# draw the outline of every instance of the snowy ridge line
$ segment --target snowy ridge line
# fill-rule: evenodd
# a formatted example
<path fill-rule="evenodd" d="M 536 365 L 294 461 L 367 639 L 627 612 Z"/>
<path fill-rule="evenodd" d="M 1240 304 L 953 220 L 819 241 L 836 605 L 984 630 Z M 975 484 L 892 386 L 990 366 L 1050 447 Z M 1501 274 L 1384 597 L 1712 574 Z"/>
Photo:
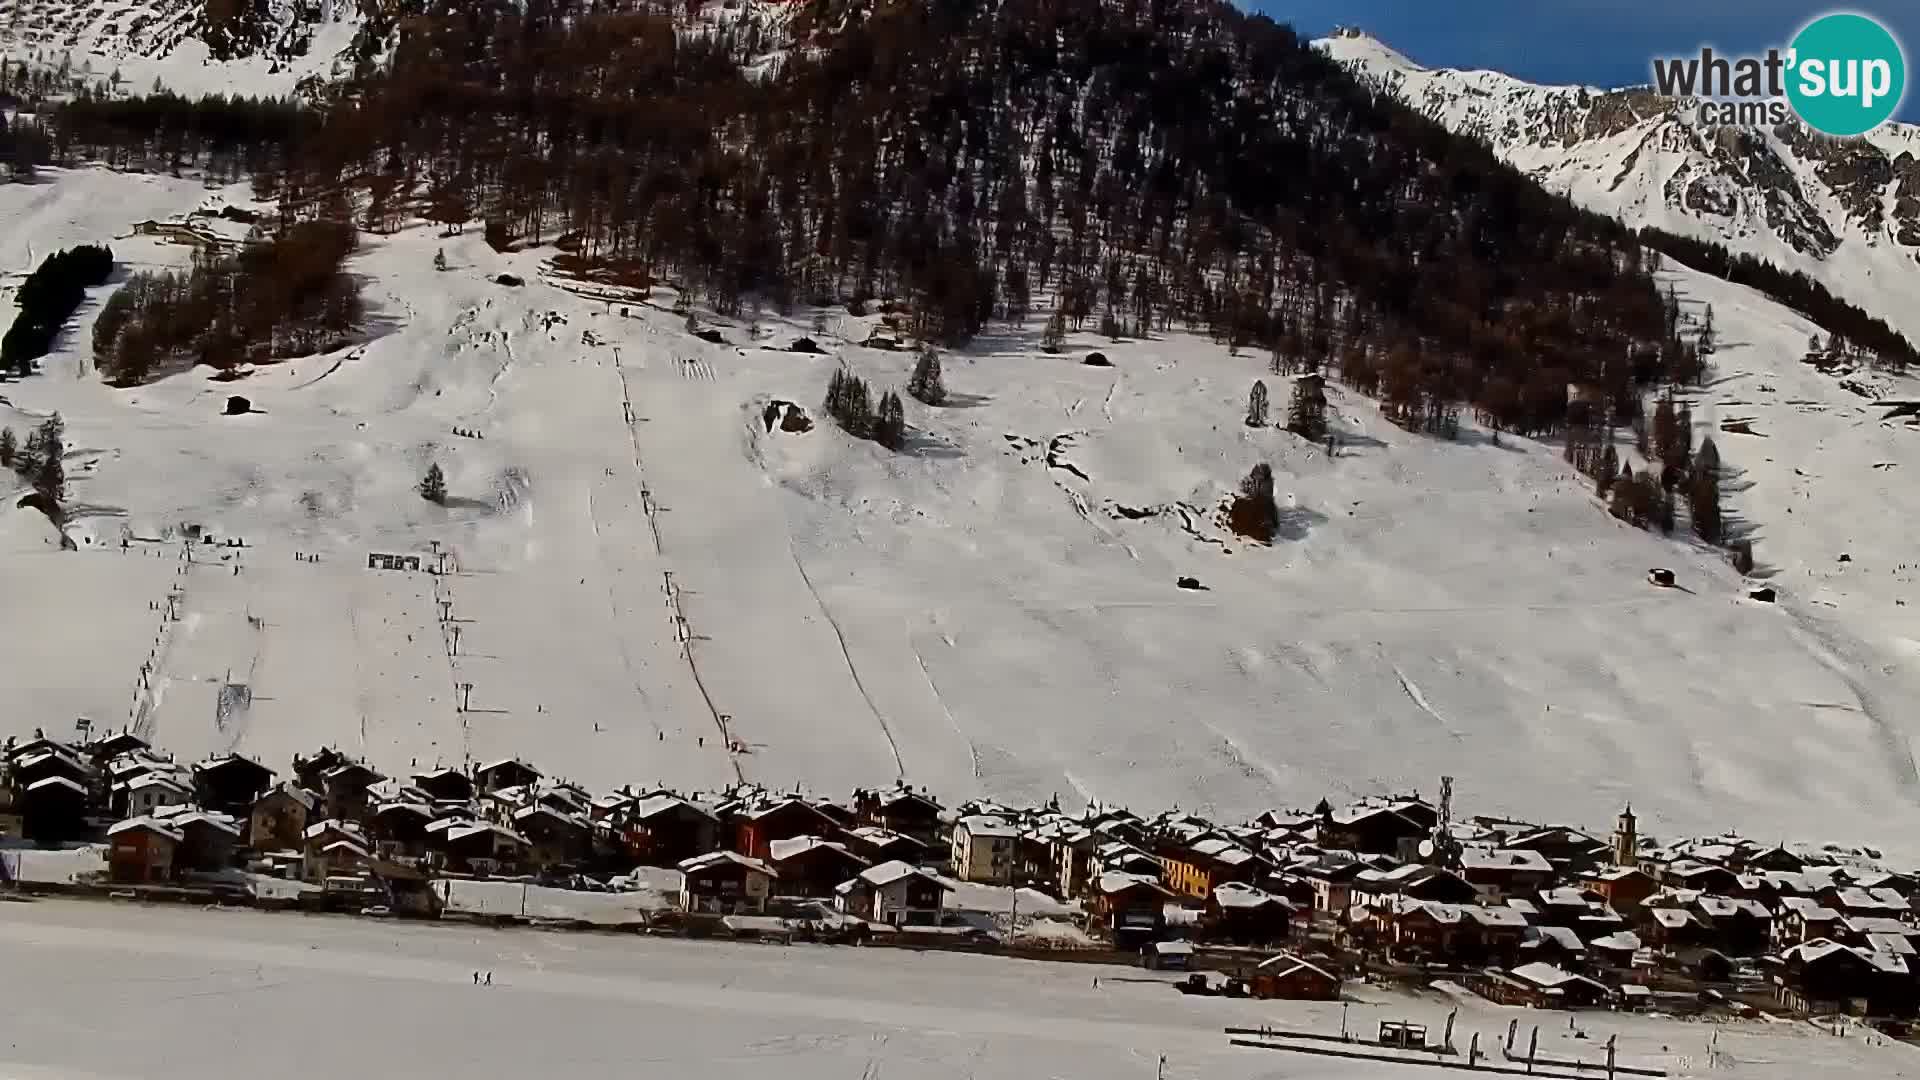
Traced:
<path fill-rule="evenodd" d="M 1794 120 L 1779 129 L 1701 126 L 1694 101 L 1662 99 L 1646 86 L 1612 89 L 1531 84 L 1498 71 L 1426 68 L 1364 32 L 1348 29 L 1313 44 L 1369 85 L 1455 132 L 1483 141 L 1501 158 L 1558 195 L 1629 225 L 1717 244 L 1791 273 L 1799 271 L 1840 299 L 1885 322 L 1912 343 L 1920 343 L 1920 315 L 1907 300 L 1920 278 L 1920 126 L 1892 122 L 1858 140 L 1830 140 Z"/>

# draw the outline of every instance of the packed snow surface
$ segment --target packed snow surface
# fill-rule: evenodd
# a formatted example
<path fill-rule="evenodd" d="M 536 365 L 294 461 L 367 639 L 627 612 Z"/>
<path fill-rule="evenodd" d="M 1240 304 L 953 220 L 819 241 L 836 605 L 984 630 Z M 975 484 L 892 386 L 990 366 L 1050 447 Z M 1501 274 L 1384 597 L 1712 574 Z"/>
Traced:
<path fill-rule="evenodd" d="M 353 262 L 372 312 L 365 342 L 221 383 L 196 370 L 135 389 L 108 388 L 90 371 L 89 327 L 109 286 L 92 295 L 38 376 L 1 386 L 0 422 L 22 433 L 55 409 L 68 421 L 72 552 L 40 514 L 0 502 L 0 589 L 17 628 L 0 654 L 0 720 L 15 733 L 134 726 L 185 760 L 236 749 L 284 771 L 290 755 L 333 743 L 391 772 L 516 755 L 599 789 L 626 782 L 708 789 L 739 777 L 836 793 L 904 778 L 947 797 L 1085 800 L 1236 815 L 1457 777 L 1472 809 L 1602 825 L 1629 799 L 1654 833 L 1740 830 L 1770 838 L 1916 845 L 1915 688 L 1914 570 L 1900 524 L 1915 518 L 1916 430 L 1799 361 L 1811 326 L 1755 294 L 1680 270 L 1670 277 L 1689 306 L 1713 302 L 1724 346 L 1693 413 L 1731 468 L 1730 499 L 1781 602 L 1760 605 L 1714 550 L 1616 524 L 1552 445 L 1466 428 L 1454 443 L 1400 431 L 1366 398 L 1331 389 L 1340 453 L 1243 421 L 1249 386 L 1264 376 L 1280 419 L 1292 382 L 1191 334 L 1115 343 L 1079 334 L 1061 356 L 1038 351 L 1039 320 L 946 356 L 947 407 L 907 403 L 913 434 L 900 455 L 845 437 L 818 408 L 830 371 L 843 363 L 884 387 L 904 387 L 913 355 L 861 347 L 877 317 L 814 312 L 715 321 L 726 345 L 695 339 L 664 288 L 649 306 L 588 301 L 542 280 L 542 251 L 495 255 L 474 233 L 445 239 L 424 228 L 365 240 Z M 11 281 L 57 247 L 107 240 L 127 267 L 185 264 L 185 248 L 129 235 L 131 223 L 245 195 L 179 179 L 81 171 L 0 189 L 0 259 Z M 1257 461 L 1273 465 L 1283 525 L 1272 547 L 1241 542 L 1218 523 L 1221 502 Z M 369 568 L 369 553 L 446 557 L 447 574 Z M 451 498 L 437 507 L 413 490 L 430 462 L 445 469 Z M 782 401 L 812 416 L 810 432 L 764 419 Z M 821 338 L 832 356 L 779 351 L 802 334 Z M 253 413 L 220 416 L 230 393 L 249 396 Z M 1674 568 L 1680 588 L 1649 586 L 1653 566 Z M 1114 366 L 1080 363 L 1096 347 Z"/>
<path fill-rule="evenodd" d="M 1828 1034 L 1802 1023 L 1690 1024 L 1604 1013 L 1564 1014 L 1502 1008 L 1472 999 L 1391 997 L 1363 986 L 1349 987 L 1349 1004 L 1245 1001 L 1180 995 L 1175 974 L 932 952 L 718 943 L 490 930 L 166 907 L 143 909 L 49 900 L 9 908 L 0 925 L 0 1006 L 14 1022 L 0 1056 L 0 1074 L 47 1080 L 163 1080 L 236 1075 L 239 1062 L 271 1062 L 276 1077 L 334 1077 L 343 1067 L 340 1053 L 305 1053 L 316 1023 L 350 1036 L 352 1073 L 361 1077 L 459 1076 L 467 1080 L 656 1073 L 720 1078 L 765 1076 L 770 1068 L 803 1080 L 859 1076 L 962 1078 L 1165 1076 L 1174 1080 L 1386 1080 L 1409 1073 L 1405 1066 L 1332 1060 L 1229 1045 L 1222 1028 L 1271 1026 L 1331 1035 L 1341 1026 L 1369 1033 L 1388 1018 L 1423 1023 L 1437 1036 L 1457 1003 L 1455 1045 L 1497 1046 L 1515 1019 L 1523 1041 L 1537 1024 L 1540 1054 L 1600 1067 L 1608 1038 L 1618 1035 L 1619 1064 L 1737 1080 L 1890 1078 L 1920 1074 L 1920 1059 L 1910 1047 Z"/>

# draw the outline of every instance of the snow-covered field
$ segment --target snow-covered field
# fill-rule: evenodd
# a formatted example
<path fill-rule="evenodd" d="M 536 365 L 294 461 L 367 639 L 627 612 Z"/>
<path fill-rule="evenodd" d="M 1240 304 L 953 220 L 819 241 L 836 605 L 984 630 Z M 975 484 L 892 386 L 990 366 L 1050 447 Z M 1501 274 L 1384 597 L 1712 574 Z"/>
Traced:
<path fill-rule="evenodd" d="M 1405 1074 L 1403 1066 L 1343 1062 L 1229 1046 L 1222 1027 L 1270 1025 L 1331 1034 L 1340 1030 L 1342 1005 L 1189 998 L 1172 989 L 1173 975 L 952 954 L 692 942 L 387 924 L 332 918 L 49 901 L 8 907 L 0 926 L 0 1007 L 11 1020 L 0 1075 L 49 1080 L 228 1076 L 264 1067 L 289 1078 L 336 1076 L 568 1077 L 661 1072 L 713 1078 L 763 1076 L 771 1067 L 795 1078 L 865 1076 L 985 1078 L 1156 1076 L 1187 1080 L 1285 1076 L 1294 1080 L 1372 1080 Z M 1618 1034 L 1621 1063 L 1738 1080 L 1915 1076 L 1920 1058 L 1911 1048 L 1827 1035 L 1798 1023 L 1688 1024 L 1599 1013 L 1575 1018 L 1585 1039 L 1573 1038 L 1565 1015 L 1505 1009 L 1470 1001 L 1460 1005 L 1455 1044 L 1493 1046 L 1517 1017 L 1523 1039 L 1538 1024 L 1541 1054 L 1599 1064 L 1607 1037 Z M 1390 997 L 1362 987 L 1353 991 L 1346 1022 L 1366 1032 L 1386 1018 L 1425 1022 L 1436 1036 L 1456 1002 L 1443 996 Z M 1706 1047 L 1717 1032 L 1719 1065 L 1709 1068 Z M 492 986 L 474 987 L 473 972 L 492 973 Z"/>
<path fill-rule="evenodd" d="M 0 716 L 13 731 L 68 732 L 76 715 L 116 728 L 146 713 L 155 741 L 187 758 L 234 747 L 284 770 L 288 755 L 333 742 L 390 770 L 517 754 L 585 784 L 717 785 L 738 776 L 838 793 L 903 777 L 950 798 L 1084 799 L 1235 814 L 1459 776 L 1463 806 L 1601 825 L 1628 799 L 1655 833 L 1741 830 L 1770 839 L 1853 840 L 1919 858 L 1911 701 L 1920 654 L 1899 524 L 1913 517 L 1917 438 L 1798 362 L 1808 326 L 1753 294 L 1681 272 L 1682 297 L 1714 303 L 1724 345 L 1695 423 L 1752 415 L 1759 437 L 1715 433 L 1780 606 L 1756 605 L 1714 551 L 1615 524 L 1551 445 L 1468 432 L 1451 444 L 1399 431 L 1365 399 L 1334 391 L 1342 455 L 1242 423 L 1247 390 L 1266 364 L 1183 334 L 1117 345 L 1082 336 L 1064 357 L 1037 352 L 1039 321 L 946 358 L 949 407 L 908 406 L 913 446 L 897 456 L 820 424 L 805 434 L 765 430 L 760 410 L 781 399 L 814 413 L 835 363 L 903 387 L 912 356 L 855 347 L 873 320 L 828 312 L 830 358 L 745 347 L 747 326 L 722 324 L 727 346 L 695 340 L 670 311 L 590 302 L 539 282 L 540 252 L 496 256 L 472 234 L 445 240 L 421 229 L 366 240 L 352 268 L 366 277 L 372 341 L 222 385 L 194 372 L 125 392 L 84 374 L 94 296 L 40 376 L 1 387 L 0 423 L 23 430 L 54 408 L 67 417 L 78 552 L 61 553 L 44 518 L 0 508 L 0 594 L 37 629 L 0 650 Z M 184 250 L 124 236 L 132 220 L 190 209 L 210 194 L 191 181 L 83 171 L 0 189 L 0 265 L 17 275 L 57 246 L 107 239 L 131 265 L 184 262 Z M 1240 544 L 1212 521 L 1223 495 L 1259 460 L 1272 463 L 1286 523 L 1274 547 Z M 458 574 L 367 570 L 368 552 L 431 554 L 438 541 Z M 143 542 L 188 522 L 246 546 L 185 549 L 177 539 Z M 452 498 L 443 510 L 411 490 L 431 460 L 446 469 Z M 812 312 L 763 320 L 779 346 L 811 330 Z M 248 685 L 252 704 L 216 719 L 224 683 Z M 670 612 L 669 575 L 699 672 L 696 683 Z M 1674 567 L 1683 590 L 1650 588 L 1649 566 Z M 219 416 L 227 393 L 250 396 L 255 414 Z M 158 608 L 177 584 L 184 618 L 164 625 Z M 140 665 L 156 661 L 151 698 L 136 695 Z M 1291 380 L 1266 376 L 1280 416 Z M 1078 363 L 1095 346 L 1116 366 Z"/>

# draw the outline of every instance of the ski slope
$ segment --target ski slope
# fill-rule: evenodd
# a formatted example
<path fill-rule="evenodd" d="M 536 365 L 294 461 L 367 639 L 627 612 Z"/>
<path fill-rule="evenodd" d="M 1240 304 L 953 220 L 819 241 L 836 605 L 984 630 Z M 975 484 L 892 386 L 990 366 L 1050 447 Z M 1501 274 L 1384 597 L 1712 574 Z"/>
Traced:
<path fill-rule="evenodd" d="M 1758 605 L 1715 551 L 1616 524 L 1551 445 L 1467 430 L 1451 444 L 1400 431 L 1362 397 L 1331 391 L 1341 454 L 1241 422 L 1249 385 L 1265 376 L 1281 417 L 1291 381 L 1186 333 L 1120 344 L 1079 336 L 1060 357 L 1038 352 L 1039 320 L 946 357 L 947 408 L 907 404 L 914 435 L 901 455 L 847 439 L 817 406 L 835 364 L 904 387 L 912 355 L 857 347 L 876 318 L 826 311 L 828 357 L 766 349 L 812 332 L 813 313 L 718 321 L 724 346 L 688 335 L 666 289 L 627 313 L 540 281 L 541 251 L 507 255 L 424 228 L 365 240 L 354 262 L 373 312 L 366 342 L 220 384 L 195 371 L 131 391 L 103 387 L 85 368 L 93 296 L 38 377 L 2 386 L 16 430 L 55 408 L 68 420 L 74 552 L 33 512 L 0 507 L 0 592 L 49 629 L 0 653 L 0 717 L 13 731 L 141 724 L 183 758 L 233 748 L 283 769 L 288 755 L 333 743 L 390 770 L 516 755 L 592 787 L 660 782 L 705 789 L 739 778 L 833 792 L 905 778 L 944 795 L 1193 808 L 1226 816 L 1457 777 L 1468 806 L 1599 826 L 1629 799 L 1653 833 L 1743 831 L 1772 838 L 1869 843 L 1916 856 L 1915 683 L 1914 581 L 1897 525 L 1912 515 L 1915 432 L 1797 361 L 1811 327 L 1754 294 L 1682 271 L 1672 279 L 1688 304 L 1713 302 L 1724 346 L 1693 414 L 1734 470 L 1732 502 L 1782 603 Z M 131 265 L 184 262 L 184 250 L 122 235 L 131 222 L 231 196 L 185 181 L 81 171 L 0 190 L 0 264 L 17 274 L 57 246 L 107 238 Z M 1284 533 L 1272 547 L 1243 544 L 1215 523 L 1222 500 L 1256 461 L 1273 465 Z M 817 421 L 805 434 L 766 428 L 761 413 L 773 401 L 796 402 Z M 368 569 L 369 552 L 448 559 L 448 574 Z M 445 469 L 451 498 L 439 508 L 412 490 L 430 461 Z M 185 545 L 187 523 L 245 546 Z M 1650 566 L 1674 567 L 1683 589 L 1652 589 Z M 1743 416 L 1760 435 L 1721 434 L 1719 421 Z M 235 391 L 257 411 L 218 415 Z M 1079 363 L 1096 346 L 1114 367 Z M 161 617 L 177 585 L 180 619 Z"/>

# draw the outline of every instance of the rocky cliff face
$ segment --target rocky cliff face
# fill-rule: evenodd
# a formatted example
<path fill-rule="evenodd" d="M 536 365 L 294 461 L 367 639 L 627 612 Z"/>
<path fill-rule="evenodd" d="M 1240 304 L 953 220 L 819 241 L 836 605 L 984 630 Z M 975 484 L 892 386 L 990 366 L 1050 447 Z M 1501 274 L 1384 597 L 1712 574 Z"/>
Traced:
<path fill-rule="evenodd" d="M 1895 124 L 1855 141 L 1826 138 L 1796 122 L 1763 127 L 1700 124 L 1695 102 L 1667 100 L 1643 88 L 1612 90 L 1531 84 L 1497 72 L 1427 69 L 1364 33 L 1343 31 L 1319 46 L 1362 78 L 1453 130 L 1477 137 L 1551 189 L 1636 226 L 1651 226 L 1714 241 L 1806 274 L 1920 341 L 1920 318 L 1908 300 L 1920 285 L 1920 127 Z"/>

